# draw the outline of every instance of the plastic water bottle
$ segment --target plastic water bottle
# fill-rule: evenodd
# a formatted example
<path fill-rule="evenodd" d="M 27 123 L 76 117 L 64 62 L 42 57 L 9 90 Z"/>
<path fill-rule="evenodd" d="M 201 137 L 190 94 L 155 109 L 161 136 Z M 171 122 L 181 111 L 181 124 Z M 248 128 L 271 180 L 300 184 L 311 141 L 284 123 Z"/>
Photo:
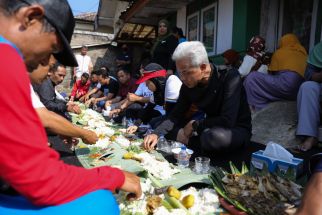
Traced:
<path fill-rule="evenodd" d="M 157 148 L 162 151 L 167 152 L 168 152 L 168 145 L 167 141 L 163 135 L 162 134 L 159 138 L 157 145 Z"/>
<path fill-rule="evenodd" d="M 189 155 L 186 149 L 186 146 L 183 146 L 182 145 L 181 150 L 178 155 L 177 162 L 178 160 L 178 166 L 184 168 L 188 167 L 189 165 Z"/>
<path fill-rule="evenodd" d="M 127 118 L 124 116 L 122 119 L 122 126 L 125 128 L 127 128 Z"/>
<path fill-rule="evenodd" d="M 166 141 L 164 136 L 162 135 L 160 135 L 160 136 L 157 143 L 157 147 L 159 150 L 163 150 L 165 142 Z"/>

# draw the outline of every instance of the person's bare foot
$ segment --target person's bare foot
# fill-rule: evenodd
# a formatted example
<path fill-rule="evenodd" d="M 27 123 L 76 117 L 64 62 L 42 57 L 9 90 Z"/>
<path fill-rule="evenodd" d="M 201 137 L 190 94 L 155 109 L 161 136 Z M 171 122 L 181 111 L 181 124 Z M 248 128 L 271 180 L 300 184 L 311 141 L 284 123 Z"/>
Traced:
<path fill-rule="evenodd" d="M 318 141 L 317 138 L 313 137 L 307 137 L 301 144 L 299 147 L 300 150 L 305 152 L 306 151 L 310 150 L 313 146 L 317 145 Z"/>

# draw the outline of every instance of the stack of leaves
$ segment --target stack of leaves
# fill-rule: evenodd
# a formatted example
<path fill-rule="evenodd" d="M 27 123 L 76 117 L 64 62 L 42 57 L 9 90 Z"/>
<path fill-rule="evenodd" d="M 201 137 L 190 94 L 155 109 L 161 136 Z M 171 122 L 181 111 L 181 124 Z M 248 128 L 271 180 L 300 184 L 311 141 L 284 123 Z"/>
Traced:
<path fill-rule="evenodd" d="M 227 201 L 236 207 L 236 208 L 249 214 L 260 214 L 264 215 L 269 214 L 287 214 L 295 210 L 294 203 L 300 199 L 302 194 L 302 187 L 291 181 L 283 179 L 269 173 L 265 175 L 250 175 L 247 167 L 244 163 L 242 166 L 242 171 L 240 171 L 230 162 L 231 174 L 220 168 L 216 168 L 210 175 L 210 179 L 212 180 L 214 187 L 218 194 L 222 196 Z"/>

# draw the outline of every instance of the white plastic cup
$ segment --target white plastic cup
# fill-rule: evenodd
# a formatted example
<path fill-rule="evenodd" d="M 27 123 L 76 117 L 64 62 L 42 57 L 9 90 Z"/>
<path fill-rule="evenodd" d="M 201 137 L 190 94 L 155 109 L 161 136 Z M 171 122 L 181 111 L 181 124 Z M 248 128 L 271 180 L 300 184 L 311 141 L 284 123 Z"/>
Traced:
<path fill-rule="evenodd" d="M 206 157 L 196 157 L 195 160 L 195 172 L 198 174 L 207 174 L 209 170 L 210 166 L 210 158 Z"/>

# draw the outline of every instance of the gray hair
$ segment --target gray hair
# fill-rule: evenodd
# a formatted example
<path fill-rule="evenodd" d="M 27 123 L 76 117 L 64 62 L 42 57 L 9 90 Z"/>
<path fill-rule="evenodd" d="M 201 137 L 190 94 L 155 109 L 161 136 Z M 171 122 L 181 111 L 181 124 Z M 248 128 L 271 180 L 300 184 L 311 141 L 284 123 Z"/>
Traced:
<path fill-rule="evenodd" d="M 196 41 L 193 41 L 189 42 L 181 42 L 175 50 L 172 57 L 173 60 L 176 61 L 183 59 L 189 59 L 191 67 L 192 66 L 197 67 L 201 65 L 202 64 L 209 64 L 209 61 L 207 52 L 202 42 Z"/>

